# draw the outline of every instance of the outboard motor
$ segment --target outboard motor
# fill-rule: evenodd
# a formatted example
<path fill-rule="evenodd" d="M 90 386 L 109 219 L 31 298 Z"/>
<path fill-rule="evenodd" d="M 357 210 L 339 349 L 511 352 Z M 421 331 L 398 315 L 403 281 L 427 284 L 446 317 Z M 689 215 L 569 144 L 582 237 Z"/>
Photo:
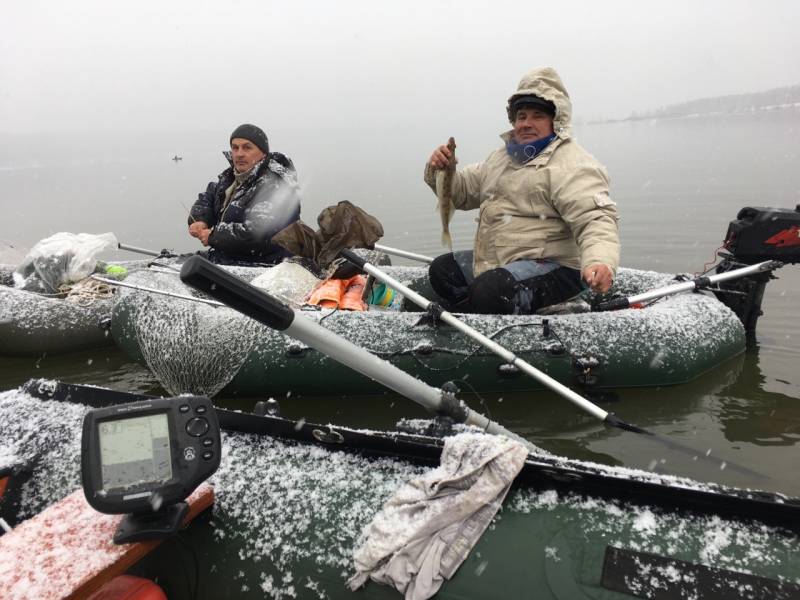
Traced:
<path fill-rule="evenodd" d="M 757 207 L 747 207 L 740 210 L 736 219 L 730 222 L 724 244 L 725 252 L 720 253 L 724 260 L 715 269 L 719 273 L 768 260 L 775 260 L 791 264 L 800 263 L 800 204 L 794 210 L 781 208 Z M 718 299 L 734 311 L 742 322 L 749 339 L 754 336 L 758 317 L 762 315 L 761 305 L 767 281 L 776 278 L 770 271 L 722 282 L 714 292 Z"/>

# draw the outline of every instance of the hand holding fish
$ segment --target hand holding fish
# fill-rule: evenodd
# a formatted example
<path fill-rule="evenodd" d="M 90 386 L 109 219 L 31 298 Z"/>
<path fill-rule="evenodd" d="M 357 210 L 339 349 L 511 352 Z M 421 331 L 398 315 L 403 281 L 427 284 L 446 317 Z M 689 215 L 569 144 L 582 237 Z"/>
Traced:
<path fill-rule="evenodd" d="M 454 151 L 451 151 L 448 145 L 441 145 L 434 150 L 428 162 L 435 169 L 444 169 L 450 166 L 451 160 L 454 159 Z M 455 147 L 454 141 L 452 146 Z M 454 138 L 450 138 L 451 141 Z"/>
<path fill-rule="evenodd" d="M 453 202 L 453 181 L 456 169 L 457 160 L 455 156 L 455 150 L 456 146 L 454 138 L 450 137 L 446 146 L 441 146 L 435 150 L 430 159 L 431 166 L 445 172 L 437 178 L 438 211 L 440 215 L 442 226 L 442 244 L 452 249 L 452 241 L 449 230 L 449 224 L 455 209 Z M 436 167 L 437 163 L 442 163 L 442 167 Z"/>

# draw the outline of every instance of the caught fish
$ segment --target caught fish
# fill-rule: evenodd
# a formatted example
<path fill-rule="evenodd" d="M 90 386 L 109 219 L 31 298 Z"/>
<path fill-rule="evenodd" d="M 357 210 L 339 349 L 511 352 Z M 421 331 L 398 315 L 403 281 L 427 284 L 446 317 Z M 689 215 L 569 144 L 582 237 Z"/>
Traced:
<path fill-rule="evenodd" d="M 447 246 L 452 251 L 453 246 L 449 228 L 449 224 L 455 211 L 452 192 L 454 175 L 456 168 L 456 163 L 455 152 L 456 146 L 454 138 L 450 136 L 447 146 L 451 154 L 449 164 L 444 170 L 443 176 L 437 179 L 437 190 L 438 204 L 437 208 L 440 215 L 442 226 L 442 233 L 441 240 L 443 246 Z"/>

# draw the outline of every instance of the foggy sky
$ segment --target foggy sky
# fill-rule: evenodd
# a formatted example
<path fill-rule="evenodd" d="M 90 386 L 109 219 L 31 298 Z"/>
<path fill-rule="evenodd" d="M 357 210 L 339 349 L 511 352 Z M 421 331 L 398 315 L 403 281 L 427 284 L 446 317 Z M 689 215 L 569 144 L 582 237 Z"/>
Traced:
<path fill-rule="evenodd" d="M 229 130 L 233 124 L 247 121 L 297 129 L 322 136 L 338 129 L 422 128 L 456 122 L 483 120 L 492 128 L 506 127 L 502 108 L 524 71 L 549 64 L 559 71 L 573 99 L 575 119 L 618 118 L 637 111 L 702 97 L 751 92 L 800 83 L 800 3 L 793 0 L 760 3 L 743 1 L 598 2 L 450 1 L 298 1 L 79 0 L 64 3 L 31 0 L 3 3 L 0 32 L 0 132 L 85 132 L 197 130 Z"/>

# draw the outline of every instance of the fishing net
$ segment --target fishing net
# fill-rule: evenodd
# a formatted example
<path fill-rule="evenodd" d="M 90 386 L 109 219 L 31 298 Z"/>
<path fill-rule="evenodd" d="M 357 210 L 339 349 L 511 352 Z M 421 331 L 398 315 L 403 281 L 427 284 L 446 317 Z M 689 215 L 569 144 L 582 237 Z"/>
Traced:
<path fill-rule="evenodd" d="M 172 394 L 190 393 L 214 396 L 234 378 L 241 368 L 259 336 L 266 332 L 263 326 L 231 309 L 157 294 L 136 291 L 125 294 L 130 324 L 144 361 L 166 390 Z M 181 284 L 176 275 L 148 273 L 140 284 L 183 295 L 193 295 L 192 291 Z"/>

